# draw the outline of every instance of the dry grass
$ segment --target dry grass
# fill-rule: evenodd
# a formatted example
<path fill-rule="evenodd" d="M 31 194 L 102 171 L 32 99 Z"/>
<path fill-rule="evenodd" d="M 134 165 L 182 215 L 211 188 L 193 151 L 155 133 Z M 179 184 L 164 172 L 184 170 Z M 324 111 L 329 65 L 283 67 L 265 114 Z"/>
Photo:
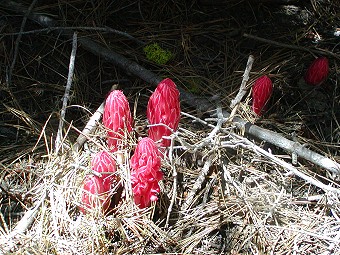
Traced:
<path fill-rule="evenodd" d="M 151 87 L 144 82 L 125 75 L 123 71 L 79 48 L 77 52 L 75 73 L 72 88 L 71 103 L 66 114 L 64 148 L 57 156 L 54 152 L 54 142 L 71 50 L 69 41 L 46 32 L 35 32 L 24 36 L 19 45 L 19 50 L 10 87 L 6 81 L 7 69 L 12 63 L 16 35 L 9 34 L 20 30 L 20 21 L 9 16 L 7 21 L 0 20 L 3 35 L 0 47 L 1 60 L 0 79 L 1 113 L 0 127 L 3 137 L 0 148 L 0 254 L 187 254 L 340 254 L 340 197 L 338 192 L 326 192 L 298 177 L 257 150 L 259 146 L 271 151 L 274 156 L 290 163 L 292 157 L 280 149 L 245 136 L 232 123 L 226 122 L 211 136 L 216 121 L 208 120 L 208 125 L 196 120 L 204 120 L 208 116 L 182 104 L 183 114 L 179 130 L 174 136 L 175 145 L 161 164 L 164 175 L 158 202 L 146 210 L 139 210 L 132 201 L 129 179 L 129 157 L 133 151 L 137 137 L 129 140 L 129 145 L 124 152 L 125 160 L 118 169 L 124 191 L 112 214 L 104 216 L 97 210 L 82 216 L 78 209 L 85 175 L 91 173 L 91 155 L 105 147 L 105 129 L 100 125 L 79 152 L 72 151 L 72 145 L 81 129 L 114 83 L 129 97 L 139 131 L 137 136 L 145 136 L 145 110 Z M 338 122 L 340 109 L 338 60 L 330 57 L 330 76 L 322 88 L 306 87 L 301 78 L 307 65 L 313 58 L 311 53 L 253 41 L 241 36 L 245 32 L 283 43 L 313 48 L 313 44 L 304 38 L 311 32 L 324 34 L 317 47 L 340 54 L 335 39 L 323 32 L 323 28 L 337 24 L 337 7 L 330 1 L 321 2 L 314 0 L 305 6 L 311 16 L 294 26 L 278 19 L 279 8 L 234 1 L 229 5 L 210 6 L 194 1 L 167 1 L 156 4 L 130 1 L 78 1 L 41 2 L 34 11 L 58 16 L 64 26 L 99 27 L 107 26 L 126 32 L 138 40 L 133 40 L 114 33 L 81 29 L 78 35 L 88 37 L 122 54 L 164 77 L 172 77 L 181 88 L 214 101 L 217 95 L 223 109 L 230 110 L 228 106 L 237 93 L 249 53 L 256 57 L 247 87 L 259 76 L 269 73 L 274 83 L 274 93 L 267 113 L 260 119 L 254 116 L 250 107 L 250 93 L 242 102 L 236 114 L 246 120 L 294 139 L 323 155 L 339 160 L 340 127 Z M 173 58 L 167 65 L 159 66 L 146 59 L 139 41 L 147 44 L 156 42 L 173 53 Z M 295 169 L 338 190 L 338 178 L 304 160 L 299 159 Z M 28 211 L 34 216 L 29 225 L 18 231 L 17 224 Z M 28 21 L 25 31 L 41 29 Z M 4 8 L 2 14 L 13 14 Z"/>

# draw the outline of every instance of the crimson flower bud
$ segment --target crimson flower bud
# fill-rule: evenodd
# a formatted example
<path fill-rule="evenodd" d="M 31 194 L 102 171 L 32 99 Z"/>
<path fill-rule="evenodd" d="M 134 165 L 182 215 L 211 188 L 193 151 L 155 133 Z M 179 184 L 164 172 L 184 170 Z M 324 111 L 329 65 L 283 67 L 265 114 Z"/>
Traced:
<path fill-rule="evenodd" d="M 266 104 L 269 100 L 270 97 L 272 93 L 273 87 L 272 82 L 268 76 L 264 75 L 264 76 L 259 77 L 255 82 L 252 89 L 252 100 L 253 100 L 252 104 L 252 108 L 255 113 L 260 116 L 262 115 L 264 109 Z"/>
<path fill-rule="evenodd" d="M 80 208 L 80 211 L 84 214 L 86 214 L 86 209 L 89 209 L 100 208 L 103 213 L 105 213 L 108 209 L 110 204 L 110 200 L 101 179 L 96 176 L 92 175 L 87 175 L 83 183 L 83 188 L 84 190 L 82 196 L 82 204 Z"/>
<path fill-rule="evenodd" d="M 111 186 L 116 179 L 114 174 L 116 171 L 116 163 L 112 156 L 109 153 L 105 151 L 99 151 L 93 158 L 91 162 L 92 168 L 92 170 L 102 175 L 102 177 L 98 177 L 102 182 L 104 186 L 105 192 L 109 192 L 111 188 Z"/>
<path fill-rule="evenodd" d="M 110 130 L 108 133 L 108 146 L 113 150 L 117 150 L 118 145 L 124 135 L 124 131 L 126 130 L 131 133 L 132 129 L 133 123 L 128 101 L 122 91 L 118 90 L 115 90 L 111 92 L 106 100 L 103 116 L 103 123 L 106 128 Z"/>
<path fill-rule="evenodd" d="M 160 154 L 158 150 L 157 146 L 153 140 L 147 137 L 141 139 L 138 143 L 134 153 L 130 160 L 131 172 L 131 178 L 132 186 L 134 197 L 135 204 L 142 208 L 149 207 L 152 201 L 157 201 L 158 199 L 157 195 L 160 191 L 160 188 L 158 182 L 163 179 L 163 174 L 160 169 L 161 165 L 161 161 Z"/>
<path fill-rule="evenodd" d="M 149 137 L 156 142 L 161 141 L 159 146 L 166 147 L 170 146 L 170 140 L 162 138 L 164 136 L 169 136 L 173 132 L 169 128 L 173 130 L 177 130 L 179 124 L 180 118 L 180 105 L 179 92 L 174 82 L 170 78 L 166 78 L 160 82 L 148 101 L 147 110 L 147 117 L 150 125 L 159 124 L 163 124 L 165 125 L 150 126 L 148 133 Z"/>
<path fill-rule="evenodd" d="M 320 85 L 327 78 L 329 71 L 329 62 L 327 58 L 325 57 L 319 57 L 312 62 L 306 72 L 304 78 L 305 82 L 310 85 Z"/>

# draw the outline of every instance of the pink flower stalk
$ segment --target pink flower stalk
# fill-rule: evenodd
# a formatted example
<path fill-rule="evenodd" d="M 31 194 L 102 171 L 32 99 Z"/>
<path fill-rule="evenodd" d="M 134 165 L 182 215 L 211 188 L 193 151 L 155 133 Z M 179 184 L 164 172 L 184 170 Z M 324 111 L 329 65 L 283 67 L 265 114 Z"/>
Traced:
<path fill-rule="evenodd" d="M 129 132 L 133 131 L 132 130 L 133 122 L 128 101 L 122 91 L 118 90 L 113 90 L 109 95 L 106 100 L 103 116 L 103 123 L 106 128 L 110 130 L 108 133 L 108 146 L 113 150 L 117 150 L 119 142 L 124 136 L 125 129 Z"/>
<path fill-rule="evenodd" d="M 329 71 L 329 62 L 327 58 L 325 57 L 319 57 L 313 61 L 307 70 L 305 75 L 304 78 L 306 83 L 310 85 L 320 85 L 327 78 Z"/>
<path fill-rule="evenodd" d="M 141 139 L 138 143 L 134 153 L 130 160 L 131 169 L 131 178 L 135 204 L 139 206 L 140 209 L 150 206 L 151 201 L 157 201 L 158 199 L 157 195 L 160 191 L 160 188 L 158 182 L 163 179 L 163 174 L 160 169 L 161 165 L 161 161 L 160 154 L 158 150 L 157 146 L 153 140 L 147 137 Z"/>
<path fill-rule="evenodd" d="M 99 151 L 93 158 L 91 162 L 92 168 L 92 170 L 102 174 L 102 177 L 98 177 L 102 182 L 104 186 L 105 192 L 109 192 L 113 183 L 116 179 L 115 175 L 114 174 L 116 171 L 116 163 L 112 156 L 107 152 L 105 151 Z"/>
<path fill-rule="evenodd" d="M 253 100 L 252 104 L 252 108 L 255 113 L 260 116 L 261 116 L 265 108 L 265 107 L 271 96 L 273 88 L 272 82 L 268 76 L 264 75 L 264 76 L 259 77 L 255 82 L 252 89 L 252 100 Z"/>
<path fill-rule="evenodd" d="M 87 209 L 92 209 L 97 208 L 99 207 L 104 214 L 108 209 L 110 205 L 110 200 L 106 191 L 103 183 L 101 179 L 96 176 L 92 175 L 87 175 L 83 183 L 83 188 L 84 190 L 82 196 L 82 206 L 79 208 L 82 213 L 85 214 Z"/>
<path fill-rule="evenodd" d="M 155 90 L 151 96 L 148 103 L 147 110 L 147 117 L 150 125 L 157 124 L 165 124 L 166 126 L 162 125 L 150 127 L 148 133 L 149 137 L 156 142 L 161 141 L 159 146 L 166 147 L 170 146 L 171 140 L 162 138 L 164 136 L 169 136 L 172 132 L 168 129 L 170 128 L 175 131 L 178 127 L 180 119 L 180 105 L 179 92 L 175 83 L 171 79 L 167 78 L 160 82 Z M 169 128 L 165 127 L 168 126 Z"/>

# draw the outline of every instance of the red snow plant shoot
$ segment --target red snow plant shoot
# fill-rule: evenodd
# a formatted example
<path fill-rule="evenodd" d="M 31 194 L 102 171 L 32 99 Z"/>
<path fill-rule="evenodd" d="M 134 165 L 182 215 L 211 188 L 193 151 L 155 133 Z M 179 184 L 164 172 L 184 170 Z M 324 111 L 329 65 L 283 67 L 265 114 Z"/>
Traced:
<path fill-rule="evenodd" d="M 106 100 L 103 116 L 103 123 L 106 128 L 109 129 L 108 134 L 108 144 L 109 148 L 113 150 L 117 150 L 118 145 L 124 136 L 126 130 L 131 133 L 133 123 L 130 110 L 129 104 L 127 99 L 121 90 L 113 90 L 109 95 Z"/>
<path fill-rule="evenodd" d="M 110 204 L 110 200 L 106 191 L 103 183 L 101 179 L 96 176 L 92 175 L 88 175 L 85 179 L 83 184 L 83 188 L 84 190 L 82 196 L 82 204 L 80 208 L 80 211 L 85 214 L 86 210 L 90 210 L 96 208 L 100 209 L 101 212 L 104 213 L 108 210 Z"/>
<path fill-rule="evenodd" d="M 255 82 L 252 89 L 252 108 L 255 113 L 260 116 L 261 116 L 265 108 L 266 103 L 268 102 L 272 93 L 273 87 L 272 82 L 268 76 L 264 75 L 264 76 L 259 77 Z"/>
<path fill-rule="evenodd" d="M 101 175 L 101 177 L 97 177 L 100 179 L 104 186 L 105 191 L 109 192 L 112 186 L 116 180 L 116 177 L 114 173 L 116 172 L 116 163 L 112 156 L 107 152 L 105 151 L 100 151 L 94 156 L 91 162 L 92 168 L 92 170 L 96 172 Z"/>
<path fill-rule="evenodd" d="M 306 83 L 310 85 L 320 85 L 327 78 L 329 71 L 329 62 L 327 58 L 325 57 L 319 57 L 312 62 L 306 72 L 304 78 Z"/>
<path fill-rule="evenodd" d="M 132 169 L 131 172 L 131 178 L 135 204 L 139 206 L 140 209 L 150 206 L 151 202 L 158 200 L 157 194 L 161 191 L 158 182 L 163 179 L 163 174 L 160 169 L 161 165 L 161 160 L 159 156 L 159 152 L 157 146 L 153 140 L 147 137 L 141 139 L 138 143 L 133 156 L 131 157 L 130 164 Z"/>
<path fill-rule="evenodd" d="M 150 138 L 156 142 L 160 142 L 159 145 L 163 147 L 169 147 L 171 142 L 169 139 L 161 138 L 164 136 L 170 136 L 172 132 L 177 130 L 180 119 L 180 103 L 179 92 L 174 82 L 170 78 L 166 78 L 160 82 L 155 90 L 151 96 L 148 103 L 147 110 L 147 117 L 150 125 L 154 125 L 149 128 L 148 134 Z"/>

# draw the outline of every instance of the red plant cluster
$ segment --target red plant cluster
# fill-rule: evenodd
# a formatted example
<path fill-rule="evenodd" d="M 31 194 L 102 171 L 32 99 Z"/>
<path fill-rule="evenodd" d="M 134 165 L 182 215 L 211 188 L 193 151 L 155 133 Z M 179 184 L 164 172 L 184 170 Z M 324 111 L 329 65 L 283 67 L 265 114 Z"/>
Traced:
<path fill-rule="evenodd" d="M 148 133 L 149 137 L 144 138 L 139 141 L 133 155 L 130 160 L 131 172 L 131 180 L 133 191 L 135 204 L 141 208 L 149 207 L 152 201 L 157 201 L 160 190 L 158 182 L 163 179 L 163 174 L 161 170 L 161 154 L 159 150 L 170 145 L 170 141 L 167 137 L 177 130 L 180 119 L 180 108 L 179 93 L 174 82 L 167 78 L 160 82 L 149 100 L 147 108 L 147 117 L 151 126 Z M 89 209 L 100 206 L 104 214 L 110 206 L 110 191 L 112 187 L 118 180 L 115 175 L 116 169 L 115 162 L 110 154 L 115 152 L 124 147 L 124 138 L 128 133 L 132 132 L 133 122 L 128 101 L 122 91 L 117 90 L 111 92 L 106 100 L 103 116 L 103 124 L 108 129 L 107 138 L 110 153 L 104 151 L 99 152 L 92 160 L 92 170 L 101 176 L 94 175 L 90 175 L 85 178 L 83 187 L 82 206 L 80 209 L 84 214 Z"/>

